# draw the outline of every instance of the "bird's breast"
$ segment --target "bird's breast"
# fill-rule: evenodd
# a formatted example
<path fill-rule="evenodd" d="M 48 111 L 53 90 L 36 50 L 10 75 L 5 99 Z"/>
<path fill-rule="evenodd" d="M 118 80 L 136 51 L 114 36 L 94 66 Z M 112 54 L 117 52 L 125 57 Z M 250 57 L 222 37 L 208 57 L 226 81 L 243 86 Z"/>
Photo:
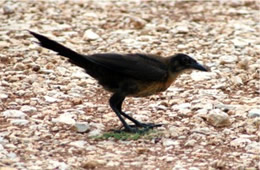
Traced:
<path fill-rule="evenodd" d="M 166 81 L 149 82 L 146 82 L 138 83 L 138 92 L 132 95 L 132 96 L 137 97 L 143 97 L 148 96 L 164 91 L 175 81 L 179 74 L 171 74 Z"/>

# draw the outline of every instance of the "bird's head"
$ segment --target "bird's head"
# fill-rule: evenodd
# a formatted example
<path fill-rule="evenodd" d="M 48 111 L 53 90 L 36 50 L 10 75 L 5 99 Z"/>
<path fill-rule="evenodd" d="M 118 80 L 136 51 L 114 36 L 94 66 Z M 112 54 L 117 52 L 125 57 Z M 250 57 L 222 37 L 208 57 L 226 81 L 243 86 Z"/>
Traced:
<path fill-rule="evenodd" d="M 198 63 L 196 60 L 189 56 L 185 54 L 180 54 L 182 53 L 171 56 L 170 63 L 170 68 L 171 72 L 178 72 L 187 70 L 192 69 L 203 71 L 208 71 L 208 69 L 204 66 Z"/>

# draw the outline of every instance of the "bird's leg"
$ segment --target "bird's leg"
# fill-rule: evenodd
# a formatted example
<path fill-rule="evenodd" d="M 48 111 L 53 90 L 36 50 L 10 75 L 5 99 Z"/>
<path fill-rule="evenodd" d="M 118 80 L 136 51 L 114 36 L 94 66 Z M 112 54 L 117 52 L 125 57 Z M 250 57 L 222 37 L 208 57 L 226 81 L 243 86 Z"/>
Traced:
<path fill-rule="evenodd" d="M 123 100 L 119 103 L 118 103 L 117 107 L 121 114 L 122 115 L 126 118 L 133 122 L 135 125 L 128 125 L 131 127 L 139 127 L 148 128 L 148 129 L 150 128 L 159 127 L 163 125 L 164 124 L 158 124 L 150 123 L 144 124 L 146 123 L 142 123 L 133 118 L 122 111 L 122 106 Z"/>
<path fill-rule="evenodd" d="M 111 97 L 109 101 L 109 103 L 111 107 L 118 117 L 122 123 L 125 129 L 125 131 L 129 132 L 133 132 L 133 133 L 137 132 L 137 130 L 129 126 L 126 122 L 121 115 L 121 113 L 124 117 L 124 114 L 122 114 L 121 107 L 122 103 L 125 98 L 125 96 L 119 93 L 114 93 Z"/>

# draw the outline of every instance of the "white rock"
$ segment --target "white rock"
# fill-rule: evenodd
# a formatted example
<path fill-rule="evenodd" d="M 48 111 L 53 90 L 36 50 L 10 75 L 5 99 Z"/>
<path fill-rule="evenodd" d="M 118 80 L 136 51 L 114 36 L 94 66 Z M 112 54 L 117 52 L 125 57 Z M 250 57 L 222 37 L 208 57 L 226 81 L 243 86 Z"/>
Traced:
<path fill-rule="evenodd" d="M 11 124 L 16 125 L 26 125 L 30 122 L 28 120 L 22 119 L 13 119 L 9 122 L 11 122 Z"/>
<path fill-rule="evenodd" d="M 244 147 L 250 143 L 251 143 L 251 140 L 246 138 L 236 138 L 238 139 L 234 139 L 234 140 L 230 142 L 230 145 L 237 148 L 241 148 Z"/>
<path fill-rule="evenodd" d="M 180 25 L 176 27 L 173 31 L 175 33 L 181 34 L 185 34 L 189 32 L 189 29 L 187 25 Z"/>
<path fill-rule="evenodd" d="M 31 106 L 26 105 L 22 106 L 20 110 L 23 112 L 29 113 L 33 113 L 37 111 L 37 109 L 36 108 L 32 106 Z"/>
<path fill-rule="evenodd" d="M 213 79 L 217 76 L 216 73 L 212 72 L 199 72 L 195 71 L 197 72 L 192 72 L 190 76 L 191 76 L 192 80 L 196 81 L 200 81 Z"/>
<path fill-rule="evenodd" d="M 49 160 L 49 165 L 48 170 L 49 168 L 52 169 L 66 170 L 70 169 L 68 165 L 66 163 L 57 161 L 55 160 Z"/>
<path fill-rule="evenodd" d="M 52 119 L 53 122 L 57 123 L 61 123 L 74 125 L 75 124 L 75 120 L 73 119 L 74 115 L 74 114 L 69 113 L 66 113 L 62 114 L 57 118 Z"/>
<path fill-rule="evenodd" d="M 235 55 L 227 55 L 229 56 L 223 55 L 225 56 L 221 56 L 219 59 L 220 62 L 224 64 L 234 64 L 238 61 L 238 57 Z"/>
<path fill-rule="evenodd" d="M 227 114 L 219 109 L 215 109 L 210 111 L 208 116 L 207 117 L 207 121 L 212 125 L 216 127 L 221 127 L 230 125 L 231 122 L 230 121 L 228 114 Z"/>
<path fill-rule="evenodd" d="M 244 39 L 240 38 L 236 38 L 232 40 L 233 43 L 235 47 L 238 47 L 243 48 L 248 45 L 249 45 L 250 42 L 249 42 Z"/>
<path fill-rule="evenodd" d="M 26 114 L 23 112 L 19 110 L 7 110 L 3 112 L 2 111 L 2 115 L 5 117 L 14 118 L 25 118 Z"/>
<path fill-rule="evenodd" d="M 16 63 L 14 66 L 14 70 L 18 71 L 22 71 L 26 69 L 26 66 L 22 63 Z"/>
<path fill-rule="evenodd" d="M 251 109 L 248 114 L 248 117 L 252 118 L 259 117 L 260 117 L 260 109 Z"/>
<path fill-rule="evenodd" d="M 100 38 L 100 36 L 91 30 L 86 30 L 83 37 L 85 41 L 86 40 L 96 40 Z"/>
<path fill-rule="evenodd" d="M 177 49 L 182 50 L 183 50 L 188 48 L 188 46 L 183 44 L 178 44 L 177 47 Z"/>
<path fill-rule="evenodd" d="M 253 142 L 251 143 L 250 143 L 246 146 L 245 150 L 246 148 L 247 152 L 257 154 L 255 155 L 260 155 L 260 142 L 251 141 Z"/>
<path fill-rule="evenodd" d="M 165 147 L 169 146 L 176 145 L 174 146 L 179 145 L 179 142 L 175 140 L 169 139 L 164 139 L 163 142 L 163 146 L 167 146 Z"/>
<path fill-rule="evenodd" d="M 166 162 L 170 162 L 174 161 L 174 157 L 169 156 L 168 155 L 165 159 Z"/>
<path fill-rule="evenodd" d="M 74 125 L 77 131 L 78 132 L 82 133 L 86 132 L 90 130 L 90 127 L 88 123 L 86 122 L 78 122 Z"/>
<path fill-rule="evenodd" d="M 190 139 L 192 140 L 188 140 L 185 144 L 184 146 L 193 147 L 196 143 L 197 141 L 194 139 Z"/>
<path fill-rule="evenodd" d="M 53 103 L 58 101 L 58 99 L 48 96 L 44 96 L 45 101 L 49 103 Z"/>
<path fill-rule="evenodd" d="M 177 109 L 187 109 L 191 107 L 191 104 L 189 103 L 181 103 L 183 104 L 175 105 L 174 104 L 174 108 Z"/>
<path fill-rule="evenodd" d="M 91 131 L 90 131 L 88 135 L 90 137 L 94 136 L 98 136 L 102 135 L 102 131 L 100 129 L 96 129 Z"/>
<path fill-rule="evenodd" d="M 107 164 L 107 166 L 114 167 L 116 167 L 120 165 L 120 162 L 113 161 L 109 161 Z"/>
<path fill-rule="evenodd" d="M 195 167 L 191 167 L 187 170 L 201 170 L 199 168 Z"/>
<path fill-rule="evenodd" d="M 70 142 L 70 144 L 68 145 L 74 146 L 80 148 L 84 148 L 84 145 L 88 142 L 81 140 L 77 141 Z"/>
<path fill-rule="evenodd" d="M 88 76 L 86 73 L 81 70 L 79 70 L 74 72 L 73 72 L 71 76 L 72 78 L 83 79 L 87 78 Z"/>
<path fill-rule="evenodd" d="M 8 97 L 8 95 L 1 92 L 0 93 L 0 99 L 7 99 Z"/>
<path fill-rule="evenodd" d="M 3 13 L 4 15 L 8 15 L 14 13 L 14 7 L 6 5 L 4 5 L 3 8 Z"/>

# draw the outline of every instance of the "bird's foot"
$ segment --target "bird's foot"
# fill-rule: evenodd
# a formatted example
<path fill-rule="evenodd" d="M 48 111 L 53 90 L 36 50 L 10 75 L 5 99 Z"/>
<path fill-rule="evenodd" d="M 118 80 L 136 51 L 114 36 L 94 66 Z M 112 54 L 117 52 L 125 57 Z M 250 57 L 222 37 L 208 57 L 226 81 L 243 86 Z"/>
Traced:
<path fill-rule="evenodd" d="M 147 123 L 141 123 L 133 125 L 128 125 L 128 126 L 123 128 L 122 130 L 122 128 L 118 130 L 114 130 L 114 131 L 119 133 L 122 132 L 137 133 L 144 133 L 155 127 L 159 127 L 163 125 L 164 124 L 159 124 L 149 123 L 145 124 Z"/>
<path fill-rule="evenodd" d="M 128 125 L 132 128 L 136 128 L 141 127 L 147 129 L 151 129 L 155 127 L 160 127 L 164 124 L 160 124 L 148 123 L 140 123 L 133 125 Z"/>

